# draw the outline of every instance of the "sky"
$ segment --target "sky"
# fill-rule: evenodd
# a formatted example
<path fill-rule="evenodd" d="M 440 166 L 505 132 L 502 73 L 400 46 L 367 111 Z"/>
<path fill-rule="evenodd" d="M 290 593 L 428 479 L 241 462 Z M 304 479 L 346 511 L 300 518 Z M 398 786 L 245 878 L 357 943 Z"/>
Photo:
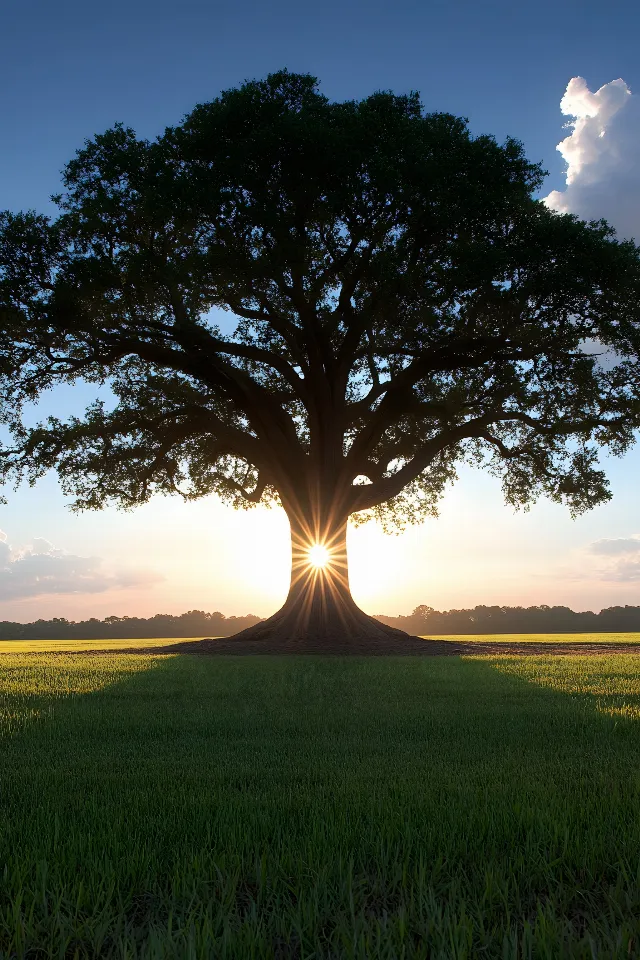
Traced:
<path fill-rule="evenodd" d="M 520 138 L 531 160 L 542 162 L 549 175 L 542 193 L 551 207 L 589 218 L 606 217 L 623 236 L 640 239 L 640 63 L 637 53 L 640 4 L 623 0 L 613 6 L 591 0 L 541 0 L 536 5 L 486 0 L 329 0 L 321 5 L 292 0 L 211 2 L 131 0 L 97 4 L 68 0 L 4 0 L 0 13 L 0 209 L 55 212 L 49 196 L 60 188 L 59 171 L 85 140 L 120 120 L 150 138 L 220 91 L 282 67 L 318 76 L 323 92 L 333 99 L 359 98 L 379 89 L 420 90 L 425 107 L 467 117 L 473 132 Z M 284 600 L 290 575 L 287 519 L 277 510 L 234 511 L 211 498 L 187 505 L 174 498 L 159 498 L 132 512 L 70 513 L 53 475 L 35 485 L 7 492 L 8 503 L 0 506 L 0 619 L 141 615 L 197 609 L 267 616 Z M 351 582 L 355 599 L 370 613 L 407 613 L 423 602 L 441 610 L 486 604 L 565 604 L 577 609 L 596 609 L 615 604 L 640 604 L 640 447 L 621 458 L 605 460 L 614 496 L 612 501 L 573 521 L 565 508 L 541 501 L 525 514 L 505 506 L 497 480 L 467 468 L 443 500 L 440 516 L 393 538 L 370 524 L 349 532 Z M 45 398 L 41 412 L 66 416 L 92 399 L 87 387 L 66 387 Z"/>

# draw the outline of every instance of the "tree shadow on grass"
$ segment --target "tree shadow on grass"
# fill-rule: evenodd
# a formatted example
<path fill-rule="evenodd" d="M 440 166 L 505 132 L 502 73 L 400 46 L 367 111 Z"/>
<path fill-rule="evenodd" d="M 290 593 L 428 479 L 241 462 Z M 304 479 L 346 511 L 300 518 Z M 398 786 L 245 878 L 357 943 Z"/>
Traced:
<path fill-rule="evenodd" d="M 82 696 L 105 689 L 124 681 L 131 675 L 151 667 L 154 662 L 151 657 L 136 656 L 121 658 L 114 655 L 114 651 L 104 651 L 92 656 L 90 652 L 78 655 L 71 652 L 44 651 L 40 653 L 4 653 L 0 657 L 0 741 L 17 733 L 32 722 L 45 720 L 60 705 L 70 698 Z"/>
<path fill-rule="evenodd" d="M 0 764 L 1 861 L 6 867 L 0 898 L 0 946 L 11 956 L 19 940 L 33 950 L 74 937 L 88 956 L 120 956 L 118 943 L 141 956 L 187 955 L 188 937 L 195 938 L 194 956 L 211 956 L 214 943 L 229 956 L 273 956 L 276 943 L 298 944 L 292 955 L 338 956 L 345 936 L 363 944 L 352 956 L 395 954 L 422 941 L 430 945 L 424 956 L 520 956 L 524 936 L 540 937 L 554 956 L 580 956 L 588 934 L 612 958 L 638 934 L 637 850 L 640 846 L 635 771 L 640 743 L 640 725 L 616 723 L 567 693 L 500 669 L 502 661 L 452 658 L 163 657 L 146 669 L 94 692 L 59 701 L 45 722 L 31 725 L 5 742 Z"/>
<path fill-rule="evenodd" d="M 407 636 L 405 640 L 393 638 L 345 640 L 340 638 L 330 641 L 322 639 L 300 641 L 292 640 L 248 640 L 229 637 L 190 639 L 174 642 L 171 647 L 172 653 L 205 656 L 307 655 L 324 656 L 452 656 L 478 655 L 508 656 L 513 655 L 525 656 L 542 655 L 569 656 L 581 655 L 596 656 L 640 652 L 640 642 L 624 642 L 587 640 L 574 642 L 558 640 L 538 641 L 503 641 L 475 639 L 444 640 L 437 638 Z M 121 652 L 163 654 L 167 647 L 139 648 L 133 646 Z"/>
<path fill-rule="evenodd" d="M 581 656 L 574 654 L 563 657 L 535 655 L 527 658 L 508 656 L 485 658 L 483 661 L 502 674 L 569 697 L 578 706 L 594 711 L 604 717 L 634 721 L 640 720 L 640 657 L 632 650 L 627 649 L 624 653 L 605 651 L 601 657 Z"/>

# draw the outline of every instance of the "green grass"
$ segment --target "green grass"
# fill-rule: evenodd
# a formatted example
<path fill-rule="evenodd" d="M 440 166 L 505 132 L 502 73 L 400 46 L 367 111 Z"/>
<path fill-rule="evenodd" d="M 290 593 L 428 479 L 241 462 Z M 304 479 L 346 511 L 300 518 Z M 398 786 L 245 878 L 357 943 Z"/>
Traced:
<path fill-rule="evenodd" d="M 562 634 L 500 634 L 446 635 L 433 634 L 433 639 L 467 642 L 516 643 L 587 643 L 591 644 L 598 643 L 613 643 L 617 644 L 640 643 L 640 633 L 584 633 Z"/>
<path fill-rule="evenodd" d="M 89 639 L 59 640 L 55 639 L 41 640 L 10 640 L 0 641 L 0 655 L 7 654 L 43 652 L 69 652 L 114 651 L 130 649 L 140 649 L 149 647 L 170 646 L 187 641 L 204 639 L 201 637 L 193 638 L 151 638 L 103 639 L 99 640 Z"/>
<path fill-rule="evenodd" d="M 130 649 L 143 649 L 148 647 L 169 646 L 189 640 L 199 640 L 203 637 L 193 638 L 140 638 L 89 640 L 12 640 L 0 641 L 0 655 L 22 653 L 47 652 L 59 652 L 114 651 Z M 580 634 L 489 634 L 467 635 L 433 635 L 433 639 L 467 642 L 515 643 L 574 643 L 578 642 L 627 644 L 640 643 L 640 633 L 584 633 Z"/>
<path fill-rule="evenodd" d="M 626 958 L 640 953 L 640 657 L 384 658 L 134 656 L 114 653 L 98 655 L 4 655 L 0 660 L 0 958 L 13 958 L 379 958 Z"/>

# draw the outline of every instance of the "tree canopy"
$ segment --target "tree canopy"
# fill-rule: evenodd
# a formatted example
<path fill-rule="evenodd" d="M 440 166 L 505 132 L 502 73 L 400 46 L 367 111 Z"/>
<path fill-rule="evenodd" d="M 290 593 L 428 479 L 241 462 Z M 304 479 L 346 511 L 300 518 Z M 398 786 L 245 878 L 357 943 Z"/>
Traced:
<path fill-rule="evenodd" d="M 0 415 L 14 438 L 0 453 L 1 476 L 36 478 L 52 467 L 79 508 L 142 504 L 156 491 L 196 498 L 215 493 L 240 506 L 276 500 L 285 507 L 293 526 L 316 538 L 349 518 L 376 516 L 389 526 L 419 519 L 434 509 L 459 462 L 470 459 L 501 476 L 507 502 L 524 506 L 542 493 L 579 513 L 611 496 L 597 454 L 602 446 L 619 455 L 631 446 L 640 417 L 640 255 L 633 241 L 620 241 L 604 221 L 588 223 L 550 211 L 536 196 L 545 172 L 527 160 L 520 142 L 471 135 L 464 119 L 425 111 L 417 94 L 376 93 L 360 101 L 329 102 L 313 77 L 282 72 L 222 93 L 150 143 L 120 124 L 88 141 L 64 170 L 58 217 L 6 212 L 0 216 Z M 109 386 L 113 400 L 96 400 L 83 415 L 24 428 L 20 411 L 50 387 L 79 379 Z"/>

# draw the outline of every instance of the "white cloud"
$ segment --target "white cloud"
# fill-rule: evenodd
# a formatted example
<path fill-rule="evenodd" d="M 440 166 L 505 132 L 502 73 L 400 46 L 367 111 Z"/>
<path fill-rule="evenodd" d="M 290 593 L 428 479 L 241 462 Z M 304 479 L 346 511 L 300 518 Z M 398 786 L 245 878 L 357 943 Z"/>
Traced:
<path fill-rule="evenodd" d="M 589 544 L 583 549 L 580 563 L 581 569 L 579 578 L 618 583 L 640 581 L 640 534 L 633 534 L 628 537 L 612 539 L 600 539 Z"/>
<path fill-rule="evenodd" d="M 101 593 L 111 589 L 119 589 L 152 584 L 162 578 L 156 574 L 148 571 L 121 570 L 111 571 L 104 569 L 102 558 L 77 556 L 56 548 L 48 541 L 42 538 L 34 538 L 28 546 L 13 551 L 5 536 L 0 538 L 0 601 L 14 600 L 47 595 Z"/>
<path fill-rule="evenodd" d="M 559 212 L 572 212 L 586 220 L 606 218 L 622 237 L 640 237 L 640 97 L 633 95 L 623 79 L 612 80 L 592 94 L 582 76 L 570 80 L 560 105 L 562 113 L 572 118 L 567 125 L 572 132 L 556 147 L 567 162 L 566 187 L 563 191 L 553 191 L 544 199 L 548 206 Z"/>
<path fill-rule="evenodd" d="M 625 559 L 619 561 L 610 568 L 602 578 L 603 579 L 618 582 L 629 582 L 640 581 L 640 560 Z"/>
<path fill-rule="evenodd" d="M 609 539 L 601 539 L 590 544 L 590 551 L 597 554 L 615 556 L 619 555 L 634 554 L 640 551 L 640 535 L 633 535 L 629 538 Z"/>
<path fill-rule="evenodd" d="M 33 538 L 29 546 L 29 553 L 33 555 L 45 555 L 62 556 L 64 551 L 56 550 L 50 542 L 43 538 Z"/>

